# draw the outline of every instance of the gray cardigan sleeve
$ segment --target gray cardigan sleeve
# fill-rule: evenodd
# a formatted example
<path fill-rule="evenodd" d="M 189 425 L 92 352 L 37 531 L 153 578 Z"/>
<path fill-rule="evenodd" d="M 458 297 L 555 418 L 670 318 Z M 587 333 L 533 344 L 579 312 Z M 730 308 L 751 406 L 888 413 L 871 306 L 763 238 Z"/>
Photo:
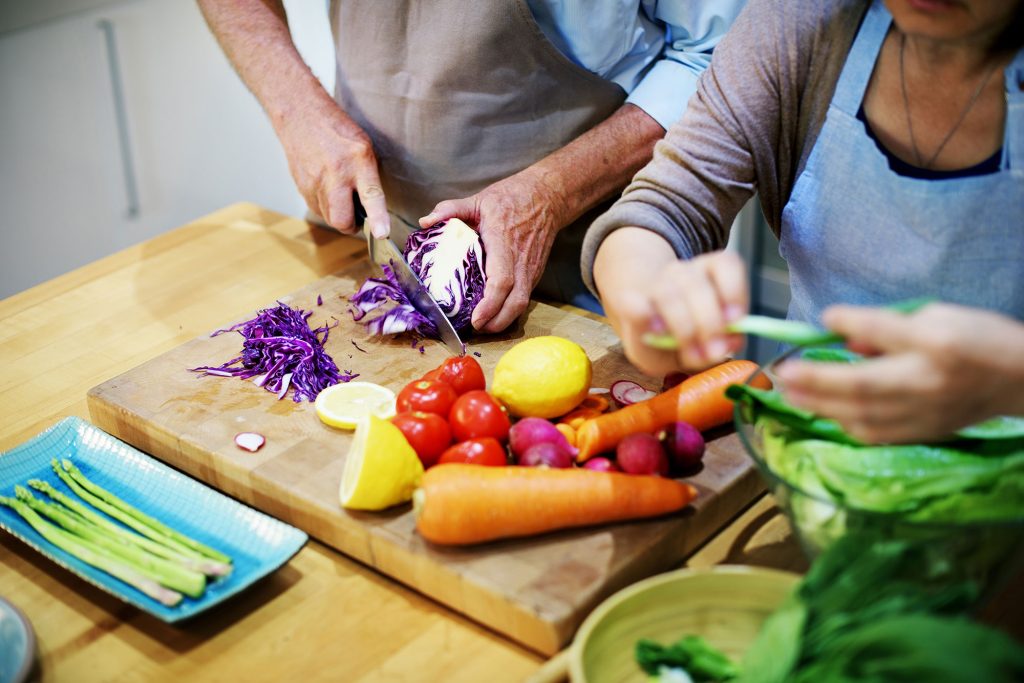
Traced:
<path fill-rule="evenodd" d="M 614 230 L 632 225 L 657 232 L 670 243 L 680 259 L 724 248 L 733 219 L 754 192 L 758 192 L 764 212 L 774 231 L 778 234 L 782 210 L 824 120 L 842 65 L 868 3 L 864 0 L 751 0 L 718 47 L 683 117 L 670 128 L 665 138 L 656 145 L 652 160 L 634 178 L 619 200 L 588 229 L 580 259 L 584 281 L 596 295 L 592 266 L 600 243 Z"/>

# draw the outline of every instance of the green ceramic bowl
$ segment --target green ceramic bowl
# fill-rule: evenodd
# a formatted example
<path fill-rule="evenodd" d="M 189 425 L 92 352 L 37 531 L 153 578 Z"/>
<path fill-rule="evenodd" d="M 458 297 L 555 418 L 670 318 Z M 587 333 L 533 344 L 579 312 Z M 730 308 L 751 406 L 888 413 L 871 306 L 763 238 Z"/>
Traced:
<path fill-rule="evenodd" d="M 708 569 L 682 569 L 655 576 L 632 585 L 614 594 L 597 607 L 582 624 L 569 650 L 569 674 L 574 683 L 609 683 L 644 682 L 648 679 L 633 657 L 638 639 L 647 638 L 669 644 L 687 635 L 699 635 L 734 659 L 740 659 L 754 640 L 763 622 L 781 603 L 800 577 L 796 574 L 775 570 L 741 566 L 719 566 Z"/>

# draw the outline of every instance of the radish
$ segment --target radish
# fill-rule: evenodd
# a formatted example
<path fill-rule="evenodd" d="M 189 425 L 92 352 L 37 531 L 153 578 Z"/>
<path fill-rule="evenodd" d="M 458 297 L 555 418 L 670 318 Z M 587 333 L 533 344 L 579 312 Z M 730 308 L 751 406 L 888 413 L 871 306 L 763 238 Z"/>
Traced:
<path fill-rule="evenodd" d="M 556 444 L 549 442 L 539 442 L 529 446 L 518 460 L 518 465 L 529 467 L 569 468 L 573 466 L 573 456 L 565 449 Z"/>
<path fill-rule="evenodd" d="M 667 427 L 664 436 L 665 449 L 669 454 L 673 468 L 678 471 L 688 471 L 693 469 L 701 463 L 705 450 L 705 441 L 700 431 L 687 422 L 677 421 Z"/>
<path fill-rule="evenodd" d="M 257 452 L 265 443 L 265 439 L 261 434 L 254 432 L 239 432 L 234 438 L 235 445 L 240 448 L 249 452 Z"/>
<path fill-rule="evenodd" d="M 646 389 L 634 381 L 628 380 L 618 380 L 610 386 L 610 392 L 614 400 L 622 407 L 630 405 L 654 397 L 657 393 Z"/>
<path fill-rule="evenodd" d="M 528 417 L 517 421 L 509 430 L 509 448 L 518 461 L 526 452 L 532 446 L 543 443 L 552 444 L 571 459 L 575 457 L 577 449 L 571 446 L 563 433 L 553 424 L 546 419 L 535 417 Z"/>
<path fill-rule="evenodd" d="M 635 433 L 627 436 L 619 443 L 616 449 L 616 460 L 620 468 L 625 472 L 631 474 L 651 474 L 665 476 L 669 471 L 669 459 L 659 439 L 650 433 Z"/>
<path fill-rule="evenodd" d="M 582 466 L 585 469 L 598 471 L 617 472 L 622 472 L 621 468 L 613 461 L 608 458 L 599 456 L 587 460 Z"/>

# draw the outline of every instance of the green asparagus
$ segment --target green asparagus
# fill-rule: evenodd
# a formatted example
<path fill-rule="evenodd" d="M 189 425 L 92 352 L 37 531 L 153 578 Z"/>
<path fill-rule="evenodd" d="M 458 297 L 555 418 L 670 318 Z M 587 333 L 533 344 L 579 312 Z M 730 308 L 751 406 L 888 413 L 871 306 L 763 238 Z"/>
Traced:
<path fill-rule="evenodd" d="M 33 478 L 27 482 L 30 487 L 45 494 L 72 513 L 102 529 L 108 534 L 120 537 L 135 544 L 154 555 L 173 561 L 185 567 L 209 576 L 225 576 L 231 573 L 231 565 L 201 557 L 196 553 L 185 554 L 151 539 L 132 532 L 116 524 L 77 500 L 61 492 L 47 482 Z"/>
<path fill-rule="evenodd" d="M 16 486 L 16 497 L 35 511 L 47 517 L 80 539 L 100 547 L 121 558 L 139 572 L 155 580 L 162 585 L 195 598 L 200 597 L 205 589 L 207 580 L 203 574 L 161 557 L 150 554 L 125 536 L 106 533 L 103 529 L 83 519 L 78 515 L 54 503 L 48 503 L 36 498 L 23 486 Z"/>
<path fill-rule="evenodd" d="M 56 473 L 77 495 L 90 504 L 155 541 L 162 543 L 189 555 L 195 554 L 224 563 L 230 563 L 231 559 L 222 553 L 182 534 L 140 511 L 111 493 L 89 481 L 70 460 L 65 459 L 59 464 L 55 459 L 52 464 Z"/>
<path fill-rule="evenodd" d="M 98 545 L 77 536 L 43 519 L 27 504 L 18 499 L 0 496 L 0 503 L 10 507 L 29 523 L 34 529 L 48 541 L 84 562 L 110 574 L 136 588 L 146 595 L 167 606 L 174 606 L 182 600 L 182 594 L 160 585 L 157 581 L 145 575 L 120 557 Z"/>

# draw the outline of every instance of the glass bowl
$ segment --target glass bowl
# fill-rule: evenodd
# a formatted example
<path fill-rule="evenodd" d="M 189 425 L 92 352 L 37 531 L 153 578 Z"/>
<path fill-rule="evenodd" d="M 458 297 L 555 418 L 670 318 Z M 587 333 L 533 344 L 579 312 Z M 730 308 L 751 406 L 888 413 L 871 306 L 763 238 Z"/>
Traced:
<path fill-rule="evenodd" d="M 978 597 L 975 605 L 979 609 L 1006 584 L 1024 570 L 1024 508 L 1011 519 L 963 521 L 950 514 L 948 519 L 923 521 L 910 517 L 907 512 L 882 512 L 855 507 L 842 500 L 822 482 L 814 487 L 802 487 L 782 476 L 771 463 L 773 458 L 765 450 L 766 426 L 754 424 L 751 410 L 743 402 L 735 402 L 734 421 L 738 435 L 745 449 L 754 460 L 776 501 L 787 517 L 793 532 L 806 555 L 812 560 L 839 538 L 855 532 L 868 543 L 897 540 L 914 543 L 926 555 L 930 575 L 921 579 L 936 583 L 968 580 L 974 582 Z M 776 366 L 801 350 L 791 349 L 751 375 L 746 382 L 749 386 L 760 374 L 774 381 Z"/>

